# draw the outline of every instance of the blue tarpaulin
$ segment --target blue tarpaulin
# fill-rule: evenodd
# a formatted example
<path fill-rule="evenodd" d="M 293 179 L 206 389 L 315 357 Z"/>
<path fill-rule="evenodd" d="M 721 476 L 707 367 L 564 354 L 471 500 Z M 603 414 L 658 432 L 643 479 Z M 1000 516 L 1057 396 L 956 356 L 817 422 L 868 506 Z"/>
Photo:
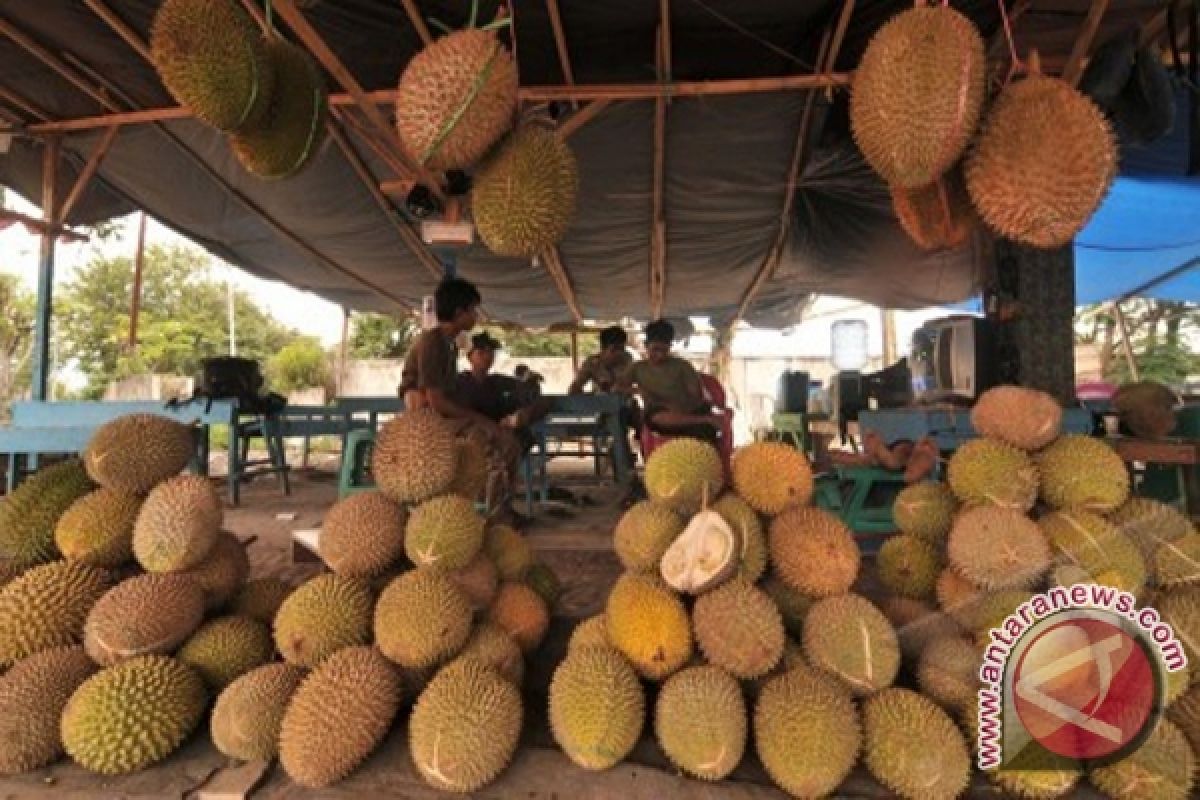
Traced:
<path fill-rule="evenodd" d="M 1177 270 L 1173 278 L 1138 292 L 1139 296 L 1164 300 L 1200 302 L 1200 178 L 1123 176 L 1119 177 L 1105 201 L 1075 242 L 1076 302 L 1081 305 L 1103 302 L 1119 298 Z"/>

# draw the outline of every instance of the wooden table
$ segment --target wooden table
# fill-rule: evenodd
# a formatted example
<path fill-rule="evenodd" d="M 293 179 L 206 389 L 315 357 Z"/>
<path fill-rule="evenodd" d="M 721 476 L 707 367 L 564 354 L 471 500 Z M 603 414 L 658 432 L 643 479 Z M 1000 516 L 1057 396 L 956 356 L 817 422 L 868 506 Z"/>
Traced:
<path fill-rule="evenodd" d="M 1127 464 L 1142 464 L 1175 468 L 1179 497 L 1185 501 L 1187 513 L 1194 514 L 1200 510 L 1200 468 L 1200 439 L 1160 439 L 1154 440 L 1117 436 L 1106 439 Z"/>

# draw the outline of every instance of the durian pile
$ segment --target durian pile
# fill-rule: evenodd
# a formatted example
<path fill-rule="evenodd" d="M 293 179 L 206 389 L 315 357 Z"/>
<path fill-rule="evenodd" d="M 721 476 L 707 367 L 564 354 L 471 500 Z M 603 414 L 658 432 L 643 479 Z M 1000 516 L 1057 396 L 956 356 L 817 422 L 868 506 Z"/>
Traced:
<path fill-rule="evenodd" d="M 906 488 L 897 498 L 893 512 L 901 534 L 886 541 L 877 558 L 878 579 L 889 591 L 881 606 L 898 631 L 901 648 L 921 692 L 958 720 L 973 747 L 975 738 L 977 678 L 988 633 L 1033 594 L 1058 585 L 1095 583 L 1125 590 L 1158 609 L 1184 645 L 1193 666 L 1200 653 L 1200 536 L 1186 517 L 1158 501 L 1131 496 L 1127 467 L 1103 440 L 1060 432 L 1061 410 L 1052 397 L 1040 392 L 1012 386 L 988 390 L 972 411 L 972 425 L 982 436 L 964 445 L 949 459 L 945 483 L 925 482 Z M 1200 674 L 1192 668 L 1169 676 L 1166 688 L 1167 715 L 1141 749 L 1116 764 L 1094 769 L 1063 759 L 1042 769 L 1004 770 L 988 776 L 1008 793 L 1033 799 L 1065 796 L 1084 780 L 1112 798 L 1187 798 L 1191 792 L 1200 748 Z"/>
<path fill-rule="evenodd" d="M 162 82 L 175 99 L 201 121 L 228 135 L 233 154 L 248 172 L 263 179 L 279 179 L 293 176 L 309 163 L 325 139 L 327 101 L 322 73 L 306 51 L 271 32 L 264 35 L 237 0 L 165 0 L 156 12 L 150 36 L 151 57 Z"/>
<path fill-rule="evenodd" d="M 1094 214 L 1116 176 L 1118 146 L 1105 114 L 1088 98 L 1065 81 L 1040 74 L 1036 52 L 1029 57 L 1024 78 L 1007 83 L 988 104 L 985 43 L 971 19 L 947 5 L 919 6 L 895 15 L 872 38 L 853 77 L 850 111 L 853 136 L 867 162 L 891 187 L 894 213 L 914 243 L 926 250 L 952 249 L 968 241 L 977 214 L 996 234 L 1034 247 L 1053 248 L 1068 244 Z"/>
<path fill-rule="evenodd" d="M 1183 639 L 1200 643 L 1200 537 L 1180 514 L 1151 500 L 1130 497 L 1125 467 L 1104 442 L 1060 434 L 1061 410 L 1049 395 L 1005 386 L 983 396 L 972 417 L 983 437 L 962 448 L 949 463 L 948 484 L 919 483 L 901 493 L 894 512 L 902 533 L 886 541 L 874 564 L 863 565 L 857 542 L 838 518 L 809 505 L 813 479 L 805 458 L 782 443 L 754 443 L 736 452 L 727 491 L 719 457 L 708 444 L 677 439 L 654 453 L 646 468 L 647 500 L 629 510 L 617 525 L 613 544 L 624 568 L 601 614 L 578 624 L 550 688 L 549 716 L 556 741 L 576 765 L 595 770 L 610 768 L 630 755 L 648 721 L 662 753 L 687 776 L 712 781 L 730 776 L 752 745 L 771 780 L 799 798 L 833 794 L 859 764 L 897 796 L 911 798 L 958 797 L 972 781 L 976 692 L 983 636 L 1034 591 L 1056 582 L 1093 581 L 1123 587 L 1156 604 Z M 1200 686 L 1180 677 L 1170 686 L 1171 716 L 1136 754 L 1087 776 L 1110 797 L 1187 798 L 1200 741 Z M 1084 778 L 1083 769 L 1058 763 L 1053 771 L 1006 771 L 987 776 L 1007 792 L 1030 799 L 1064 796 Z M 860 593 L 860 572 L 873 569 L 886 591 L 877 604 Z"/>
<path fill-rule="evenodd" d="M 248 559 L 238 538 L 221 530 L 223 506 L 206 478 L 179 474 L 193 454 L 192 429 L 162 417 L 142 414 L 121 418 L 100 428 L 81 459 L 46 468 L 0 504 L 0 575 L 0 715 L 0 775 L 34 770 L 67 755 L 89 770 L 112 776 L 144 769 L 168 756 L 206 722 L 215 747 L 234 760 L 279 759 L 288 776 L 305 787 L 324 787 L 347 776 L 383 741 L 407 700 L 413 704 L 407 724 L 413 765 L 436 788 L 472 792 L 497 777 L 516 750 L 523 714 L 520 690 L 525 656 L 539 647 L 559 585 L 519 533 L 500 524 L 488 527 L 473 505 L 487 476 L 486 453 L 429 411 L 402 415 L 380 429 L 372 465 L 380 490 L 356 494 L 336 504 L 326 516 L 318 549 L 329 571 L 295 588 L 270 577 L 247 582 Z"/>

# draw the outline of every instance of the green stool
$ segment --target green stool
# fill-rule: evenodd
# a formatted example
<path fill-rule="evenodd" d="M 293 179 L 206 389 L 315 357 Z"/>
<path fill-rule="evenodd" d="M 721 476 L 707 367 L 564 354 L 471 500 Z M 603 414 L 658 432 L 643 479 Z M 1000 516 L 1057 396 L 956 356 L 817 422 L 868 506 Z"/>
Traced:
<path fill-rule="evenodd" d="M 882 540 L 896 531 L 892 508 L 896 495 L 906 486 L 902 474 L 875 467 L 839 467 L 832 473 L 818 477 L 815 488 L 815 505 L 838 516 L 850 528 L 864 553 L 877 553 Z"/>
<path fill-rule="evenodd" d="M 349 431 L 344 439 L 341 465 L 339 476 L 339 499 L 352 494 L 373 489 L 375 484 L 366 475 L 367 460 L 376 435 L 373 430 L 363 428 Z"/>
<path fill-rule="evenodd" d="M 789 442 L 797 449 L 805 453 L 809 452 L 810 445 L 807 424 L 807 413 L 774 413 L 772 417 L 772 429 L 768 434 L 768 440 Z"/>

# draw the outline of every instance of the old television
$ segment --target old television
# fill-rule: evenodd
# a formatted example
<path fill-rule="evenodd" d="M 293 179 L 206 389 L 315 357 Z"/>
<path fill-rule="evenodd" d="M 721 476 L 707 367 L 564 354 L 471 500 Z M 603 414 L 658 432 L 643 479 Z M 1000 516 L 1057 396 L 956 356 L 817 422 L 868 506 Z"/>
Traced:
<path fill-rule="evenodd" d="M 993 349 L 993 331 L 990 323 L 984 318 L 967 315 L 957 315 L 928 321 L 914 332 L 909 362 L 914 400 L 919 403 L 940 402 L 972 402 L 985 390 L 997 382 Z"/>

